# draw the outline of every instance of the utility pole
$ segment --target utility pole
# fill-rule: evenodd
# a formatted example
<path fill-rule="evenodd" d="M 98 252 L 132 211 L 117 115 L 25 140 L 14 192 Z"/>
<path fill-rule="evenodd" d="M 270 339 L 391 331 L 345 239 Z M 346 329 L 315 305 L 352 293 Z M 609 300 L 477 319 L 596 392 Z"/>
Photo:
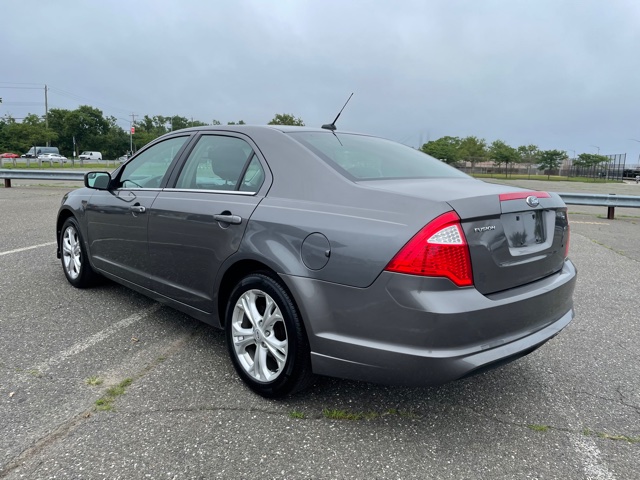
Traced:
<path fill-rule="evenodd" d="M 133 155 L 133 145 L 132 141 L 133 135 L 133 127 L 135 120 L 136 114 L 132 113 L 133 114 L 130 114 L 132 118 L 130 128 L 129 134 L 130 136 L 130 154 Z"/>
<path fill-rule="evenodd" d="M 46 146 L 50 146 L 50 142 L 48 134 L 48 98 L 47 93 L 48 89 L 46 83 L 44 87 L 45 99 L 45 131 L 47 135 Z"/>

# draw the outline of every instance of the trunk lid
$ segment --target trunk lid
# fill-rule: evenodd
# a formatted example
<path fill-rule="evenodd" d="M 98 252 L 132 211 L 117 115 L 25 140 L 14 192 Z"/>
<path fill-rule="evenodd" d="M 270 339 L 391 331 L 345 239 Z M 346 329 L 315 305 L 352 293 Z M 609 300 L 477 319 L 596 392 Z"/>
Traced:
<path fill-rule="evenodd" d="M 465 233 L 470 252 L 475 288 L 483 294 L 490 294 L 529 283 L 550 275 L 562 269 L 566 253 L 566 247 L 569 237 L 567 210 L 565 204 L 557 194 L 531 191 L 516 191 L 493 196 L 493 199 L 483 198 L 474 199 L 468 198 L 448 201 L 461 218 L 462 227 Z M 498 207 L 487 208 L 490 203 Z"/>
<path fill-rule="evenodd" d="M 369 186 L 381 190 L 392 191 L 400 195 L 421 198 L 431 201 L 445 202 L 453 208 L 461 219 L 461 224 L 469 247 L 475 288 L 485 295 L 509 289 L 532 282 L 550 275 L 562 269 L 566 253 L 566 246 L 569 239 L 569 231 L 566 205 L 556 193 L 537 192 L 504 185 L 490 184 L 472 179 L 434 179 L 427 182 L 418 180 L 390 181 L 371 182 Z M 536 197 L 537 203 L 532 199 L 527 203 L 528 197 Z"/>

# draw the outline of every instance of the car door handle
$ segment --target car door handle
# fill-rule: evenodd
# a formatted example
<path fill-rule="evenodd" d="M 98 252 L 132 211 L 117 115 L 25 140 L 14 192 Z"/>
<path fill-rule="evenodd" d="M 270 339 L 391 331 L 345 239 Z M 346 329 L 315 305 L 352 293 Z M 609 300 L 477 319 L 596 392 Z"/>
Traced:
<path fill-rule="evenodd" d="M 137 213 L 145 213 L 146 211 L 146 207 L 144 206 L 139 205 L 135 205 L 130 207 L 130 211 Z"/>
<path fill-rule="evenodd" d="M 216 214 L 213 216 L 216 221 L 223 223 L 233 224 L 237 225 L 241 224 L 242 220 L 241 216 L 236 215 L 226 214 Z"/>

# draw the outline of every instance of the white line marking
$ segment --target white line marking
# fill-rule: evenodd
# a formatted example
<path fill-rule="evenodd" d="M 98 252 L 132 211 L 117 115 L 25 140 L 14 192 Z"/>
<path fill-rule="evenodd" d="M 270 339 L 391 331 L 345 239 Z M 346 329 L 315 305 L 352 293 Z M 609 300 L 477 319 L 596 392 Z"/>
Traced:
<path fill-rule="evenodd" d="M 572 438 L 575 450 L 581 455 L 584 471 L 588 480 L 615 480 L 614 476 L 602 462 L 600 455 L 600 451 L 593 439 L 582 437 L 578 437 L 578 434 L 573 434 Z"/>
<path fill-rule="evenodd" d="M 557 412 L 566 419 L 568 427 L 574 432 L 568 434 L 569 438 L 573 445 L 575 452 L 578 454 L 587 480 L 616 480 L 615 475 L 609 470 L 601 457 L 601 453 L 594 439 L 579 433 L 582 422 L 578 410 L 573 405 L 570 398 L 565 394 L 561 394 L 560 403 L 557 407 Z M 549 372 L 549 376 L 553 379 L 553 383 L 559 383 L 558 379 L 553 372 Z M 553 399 L 558 393 L 556 392 L 547 391 L 546 395 Z"/>
<path fill-rule="evenodd" d="M 3 252 L 0 252 L 0 256 L 21 252 L 37 248 L 49 246 L 54 245 L 57 243 L 55 242 L 50 242 L 42 244 L 21 248 Z"/>
<path fill-rule="evenodd" d="M 89 348 L 97 343 L 106 339 L 120 330 L 129 326 L 161 308 L 161 304 L 157 304 L 151 307 L 134 314 L 83 340 L 73 345 L 69 348 L 51 357 L 32 369 L 42 374 L 52 366 L 60 363 L 70 357 L 78 354 Z"/>
<path fill-rule="evenodd" d="M 599 222 L 581 221 L 572 220 L 571 219 L 570 224 L 580 224 L 599 225 L 610 225 L 607 223 Z"/>

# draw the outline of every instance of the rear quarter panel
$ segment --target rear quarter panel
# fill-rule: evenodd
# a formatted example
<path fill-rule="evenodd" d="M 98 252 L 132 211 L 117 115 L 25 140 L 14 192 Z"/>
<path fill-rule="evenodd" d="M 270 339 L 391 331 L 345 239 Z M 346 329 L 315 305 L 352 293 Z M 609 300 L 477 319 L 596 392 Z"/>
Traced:
<path fill-rule="evenodd" d="M 409 239 L 432 218 L 451 209 L 446 203 L 421 202 L 421 212 L 417 216 L 412 208 L 410 213 L 401 213 L 311 202 L 305 202 L 283 199 L 266 198 L 258 207 L 252 216 L 247 228 L 240 251 L 241 254 L 264 259 L 279 273 L 306 277 L 358 287 L 368 287 L 385 268 L 388 263 Z M 318 269 L 310 269 L 302 259 L 302 245 L 306 238 L 312 233 L 321 233 L 329 242 L 327 265 Z"/>

